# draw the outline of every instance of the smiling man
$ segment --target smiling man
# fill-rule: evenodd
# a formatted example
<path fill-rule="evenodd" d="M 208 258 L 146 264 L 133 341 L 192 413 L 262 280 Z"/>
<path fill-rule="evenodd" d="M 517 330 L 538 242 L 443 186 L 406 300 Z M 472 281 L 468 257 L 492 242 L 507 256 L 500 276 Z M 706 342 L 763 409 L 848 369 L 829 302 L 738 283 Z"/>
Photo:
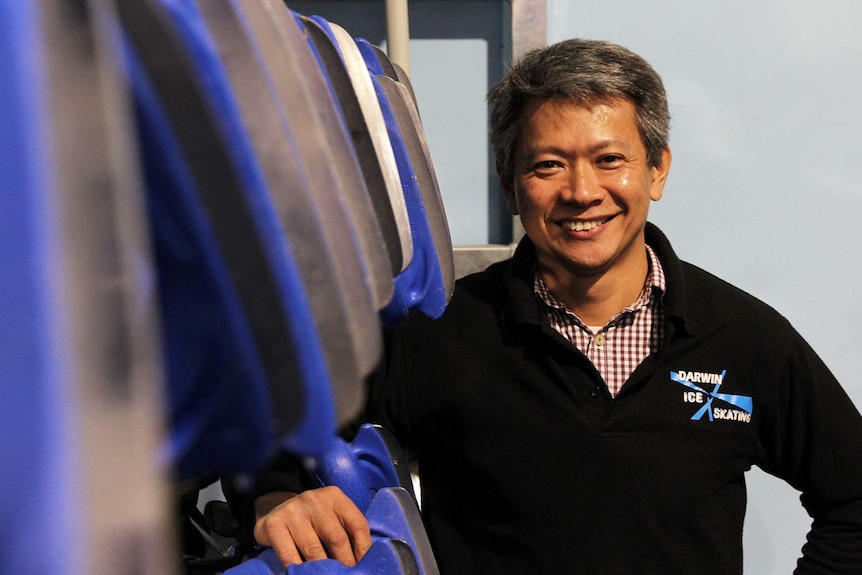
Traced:
<path fill-rule="evenodd" d="M 647 221 L 650 202 L 661 199 L 671 163 L 667 101 L 660 77 L 642 58 L 619 46 L 598 41 L 570 40 L 526 55 L 491 92 L 491 138 L 507 203 L 527 231 L 513 258 L 460 280 L 446 313 L 438 321 L 416 314 L 388 334 L 386 362 L 369 386 L 368 419 L 390 428 L 418 457 L 422 481 L 423 515 L 442 573 L 725 574 L 742 572 L 742 532 L 746 501 L 744 473 L 754 464 L 797 487 L 813 522 L 797 573 L 862 573 L 862 417 L 832 375 L 797 332 L 774 309 L 676 256 L 665 236 Z M 258 499 L 256 535 L 260 543 L 275 546 L 285 563 L 332 556 L 352 564 L 371 544 L 360 513 L 335 488 L 306 490 L 298 481 L 279 484 L 262 478 L 260 491 L 281 488 Z"/>
<path fill-rule="evenodd" d="M 612 316 L 635 300 L 642 289 L 649 263 L 645 249 L 644 231 L 650 202 L 661 198 L 671 161 L 669 148 L 663 149 L 655 165 L 651 164 L 638 130 L 634 105 L 623 97 L 584 106 L 563 98 L 533 102 L 524 111 L 511 174 L 504 174 L 501 181 L 511 213 L 520 217 L 525 230 L 535 246 L 539 274 L 552 294 L 559 294 L 559 300 L 588 325 L 604 325 Z"/>

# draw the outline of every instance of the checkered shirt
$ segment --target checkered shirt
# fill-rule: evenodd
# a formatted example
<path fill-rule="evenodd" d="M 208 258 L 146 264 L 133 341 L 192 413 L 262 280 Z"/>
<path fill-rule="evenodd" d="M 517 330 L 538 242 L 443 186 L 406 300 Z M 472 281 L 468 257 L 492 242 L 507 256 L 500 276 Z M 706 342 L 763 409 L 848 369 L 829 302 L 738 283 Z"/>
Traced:
<path fill-rule="evenodd" d="M 653 249 L 646 245 L 649 267 L 644 287 L 636 301 L 613 317 L 606 325 L 595 331 L 586 325 L 551 294 L 538 272 L 534 274 L 534 290 L 551 326 L 589 358 L 606 383 L 611 394 L 614 398 L 639 364 L 649 355 L 657 351 L 663 337 L 665 311 L 661 300 L 666 287 L 663 269 Z"/>

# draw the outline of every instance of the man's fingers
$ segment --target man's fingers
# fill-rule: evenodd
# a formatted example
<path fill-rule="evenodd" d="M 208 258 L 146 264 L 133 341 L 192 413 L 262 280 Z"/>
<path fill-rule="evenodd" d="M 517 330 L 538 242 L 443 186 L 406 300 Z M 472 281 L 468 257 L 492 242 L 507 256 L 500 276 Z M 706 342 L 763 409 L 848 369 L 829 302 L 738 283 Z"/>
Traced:
<path fill-rule="evenodd" d="M 357 562 L 361 560 L 372 544 L 370 528 L 366 518 L 352 502 L 348 498 L 345 509 L 341 509 L 339 513 L 343 526 L 350 538 L 354 555 Z"/>
<path fill-rule="evenodd" d="M 287 567 L 292 564 L 299 564 L 303 562 L 303 559 L 292 538 L 286 535 L 286 537 L 280 538 L 275 542 L 271 546 L 275 551 L 284 567 Z"/>
<path fill-rule="evenodd" d="M 319 537 L 322 543 L 328 551 L 330 557 L 337 560 L 347 566 L 354 566 L 357 561 L 352 546 L 350 537 L 341 522 L 334 516 L 330 516 L 315 525 L 315 530 Z M 310 560 L 312 557 L 305 556 Z"/>
<path fill-rule="evenodd" d="M 329 546 L 328 540 L 337 534 L 323 535 L 323 542 L 321 538 L 322 532 L 312 523 L 311 518 L 302 513 L 287 511 L 279 517 L 268 517 L 258 522 L 255 531 L 255 539 L 262 545 L 272 547 L 285 567 L 307 561 L 321 560 L 329 557 L 326 550 Z M 351 551 L 348 560 L 353 557 Z M 347 539 L 346 533 L 342 538 Z M 339 527 L 343 534 L 344 529 Z"/>
<path fill-rule="evenodd" d="M 323 543 L 316 532 L 312 530 L 304 530 L 298 532 L 292 533 L 295 545 L 302 557 L 306 561 L 311 561 L 327 559 L 329 557 Z"/>
<path fill-rule="evenodd" d="M 366 519 L 355 505 L 340 489 L 333 487 L 325 487 L 308 491 L 283 503 L 258 520 L 255 526 L 254 535 L 258 543 L 273 547 L 284 565 L 331 558 L 335 559 L 348 566 L 354 566 L 371 546 L 370 529 Z"/>
<path fill-rule="evenodd" d="M 292 564 L 297 564 L 302 563 L 303 559 L 298 550 L 291 535 L 286 523 L 276 519 L 273 515 L 263 517 L 257 521 L 254 530 L 254 536 L 256 541 L 263 546 L 268 546 L 273 548 L 278 556 L 282 564 L 286 567 Z"/>
<path fill-rule="evenodd" d="M 331 557 L 348 566 L 353 566 L 358 562 L 370 546 L 370 531 L 367 521 L 361 512 L 356 506 L 340 489 L 333 487 L 325 487 L 317 490 L 320 497 L 320 503 L 328 508 L 329 513 L 318 513 L 313 515 L 314 526 L 316 531 Z"/>

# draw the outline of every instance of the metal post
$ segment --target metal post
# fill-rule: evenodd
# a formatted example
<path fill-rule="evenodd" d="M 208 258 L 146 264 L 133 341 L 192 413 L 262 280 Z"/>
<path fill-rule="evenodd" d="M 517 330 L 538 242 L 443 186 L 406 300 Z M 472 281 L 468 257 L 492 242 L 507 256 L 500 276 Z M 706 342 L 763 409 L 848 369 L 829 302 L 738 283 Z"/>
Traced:
<path fill-rule="evenodd" d="M 409 29 L 408 0 L 386 0 L 387 48 L 389 59 L 401 66 L 409 77 L 410 71 L 409 40 L 410 36 Z"/>

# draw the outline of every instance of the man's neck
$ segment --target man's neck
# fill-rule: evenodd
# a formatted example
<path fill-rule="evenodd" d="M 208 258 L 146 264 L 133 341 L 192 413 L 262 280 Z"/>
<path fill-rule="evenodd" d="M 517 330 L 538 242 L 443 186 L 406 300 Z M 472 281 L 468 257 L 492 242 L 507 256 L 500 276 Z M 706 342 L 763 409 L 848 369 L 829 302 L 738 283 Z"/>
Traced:
<path fill-rule="evenodd" d="M 603 273 L 589 274 L 577 273 L 570 270 L 549 270 L 539 267 L 539 272 L 550 292 L 583 322 L 588 325 L 604 325 L 612 318 L 636 301 L 643 289 L 649 269 L 648 259 L 644 250 L 641 258 L 632 262 L 622 270 L 610 270 Z"/>

